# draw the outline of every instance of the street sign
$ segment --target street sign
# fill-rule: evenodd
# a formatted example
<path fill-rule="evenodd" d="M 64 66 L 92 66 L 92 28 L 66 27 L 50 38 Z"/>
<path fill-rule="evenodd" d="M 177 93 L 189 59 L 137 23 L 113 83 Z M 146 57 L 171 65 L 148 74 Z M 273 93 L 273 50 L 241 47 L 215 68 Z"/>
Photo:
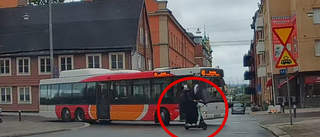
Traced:
<path fill-rule="evenodd" d="M 293 67 L 298 65 L 297 63 L 289 52 L 287 48 L 284 48 L 278 61 L 276 64 L 276 68 L 282 68 Z"/>
<path fill-rule="evenodd" d="M 279 70 L 281 75 L 286 75 L 287 73 L 286 69 L 281 69 Z"/>
<path fill-rule="evenodd" d="M 293 30 L 293 26 L 289 26 L 287 27 L 276 27 L 272 29 L 273 31 L 280 41 L 282 45 L 286 47 L 286 46 L 288 42 L 288 40 L 291 35 Z"/>

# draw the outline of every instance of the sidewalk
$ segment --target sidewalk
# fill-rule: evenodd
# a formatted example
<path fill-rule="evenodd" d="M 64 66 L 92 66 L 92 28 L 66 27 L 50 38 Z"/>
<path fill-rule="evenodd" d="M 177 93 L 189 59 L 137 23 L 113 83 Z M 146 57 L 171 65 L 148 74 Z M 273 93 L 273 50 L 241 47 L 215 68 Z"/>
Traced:
<path fill-rule="evenodd" d="M 5 113 L 0 115 L 0 116 L 3 120 L 3 121 L 0 125 L 0 137 L 24 136 L 31 135 L 48 133 L 62 131 L 73 130 L 81 128 L 88 127 L 90 124 L 82 122 L 62 122 L 57 120 L 49 119 L 31 114 L 22 114 L 22 121 L 19 121 L 18 115 Z"/>
<path fill-rule="evenodd" d="M 270 131 L 275 135 L 278 137 L 301 137 L 305 136 L 312 137 L 318 137 L 320 133 L 319 126 L 320 128 L 320 108 L 309 108 L 307 109 L 297 109 L 297 117 L 292 119 L 293 121 L 293 125 L 290 125 L 290 116 L 289 111 L 286 111 L 286 113 L 268 114 L 266 111 L 262 112 L 250 112 L 251 116 L 259 117 L 260 120 L 261 118 L 260 126 Z"/>

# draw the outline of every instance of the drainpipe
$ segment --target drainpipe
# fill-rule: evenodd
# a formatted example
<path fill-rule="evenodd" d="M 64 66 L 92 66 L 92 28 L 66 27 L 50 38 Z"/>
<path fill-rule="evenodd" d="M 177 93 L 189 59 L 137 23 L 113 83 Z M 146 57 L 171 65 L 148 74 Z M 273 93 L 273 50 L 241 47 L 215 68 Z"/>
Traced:
<path fill-rule="evenodd" d="M 269 38 L 268 36 L 269 40 L 269 52 L 271 52 L 270 60 L 269 60 L 271 67 L 271 71 L 272 77 L 271 75 L 272 83 L 272 87 L 273 101 L 273 105 L 276 105 L 276 101 L 275 88 L 274 76 L 274 72 L 272 71 L 274 71 L 273 56 L 274 56 L 273 53 L 273 48 L 272 37 L 273 39 L 271 31 L 272 27 L 270 13 L 270 5 L 269 1 L 271 0 L 266 0 L 267 2 L 268 17 L 268 21 L 269 27 L 268 32 Z M 270 53 L 269 54 L 270 56 Z"/>

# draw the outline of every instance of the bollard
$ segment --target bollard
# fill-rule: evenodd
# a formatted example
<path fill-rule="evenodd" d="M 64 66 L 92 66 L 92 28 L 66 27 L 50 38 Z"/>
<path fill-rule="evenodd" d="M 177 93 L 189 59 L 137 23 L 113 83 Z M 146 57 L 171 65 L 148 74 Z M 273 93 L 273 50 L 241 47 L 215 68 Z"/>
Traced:
<path fill-rule="evenodd" d="M 21 121 L 21 111 L 19 109 L 19 121 Z"/>
<path fill-rule="evenodd" d="M 293 107 L 294 111 L 294 118 L 296 118 L 296 105 L 294 103 Z"/>
<path fill-rule="evenodd" d="M 282 112 L 285 113 L 285 106 L 283 102 L 282 105 Z"/>

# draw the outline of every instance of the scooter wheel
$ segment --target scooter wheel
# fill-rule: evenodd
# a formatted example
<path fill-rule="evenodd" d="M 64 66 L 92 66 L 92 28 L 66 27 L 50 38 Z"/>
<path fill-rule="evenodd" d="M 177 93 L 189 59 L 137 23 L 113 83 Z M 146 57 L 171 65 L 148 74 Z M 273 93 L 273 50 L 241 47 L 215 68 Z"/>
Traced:
<path fill-rule="evenodd" d="M 2 119 L 0 117 L 0 123 L 2 123 Z"/>
<path fill-rule="evenodd" d="M 189 127 L 187 126 L 184 127 L 186 128 L 184 129 L 189 130 Z"/>
<path fill-rule="evenodd" d="M 207 124 L 204 123 L 204 125 L 203 123 L 201 128 L 204 130 L 208 129 L 207 128 Z"/>

